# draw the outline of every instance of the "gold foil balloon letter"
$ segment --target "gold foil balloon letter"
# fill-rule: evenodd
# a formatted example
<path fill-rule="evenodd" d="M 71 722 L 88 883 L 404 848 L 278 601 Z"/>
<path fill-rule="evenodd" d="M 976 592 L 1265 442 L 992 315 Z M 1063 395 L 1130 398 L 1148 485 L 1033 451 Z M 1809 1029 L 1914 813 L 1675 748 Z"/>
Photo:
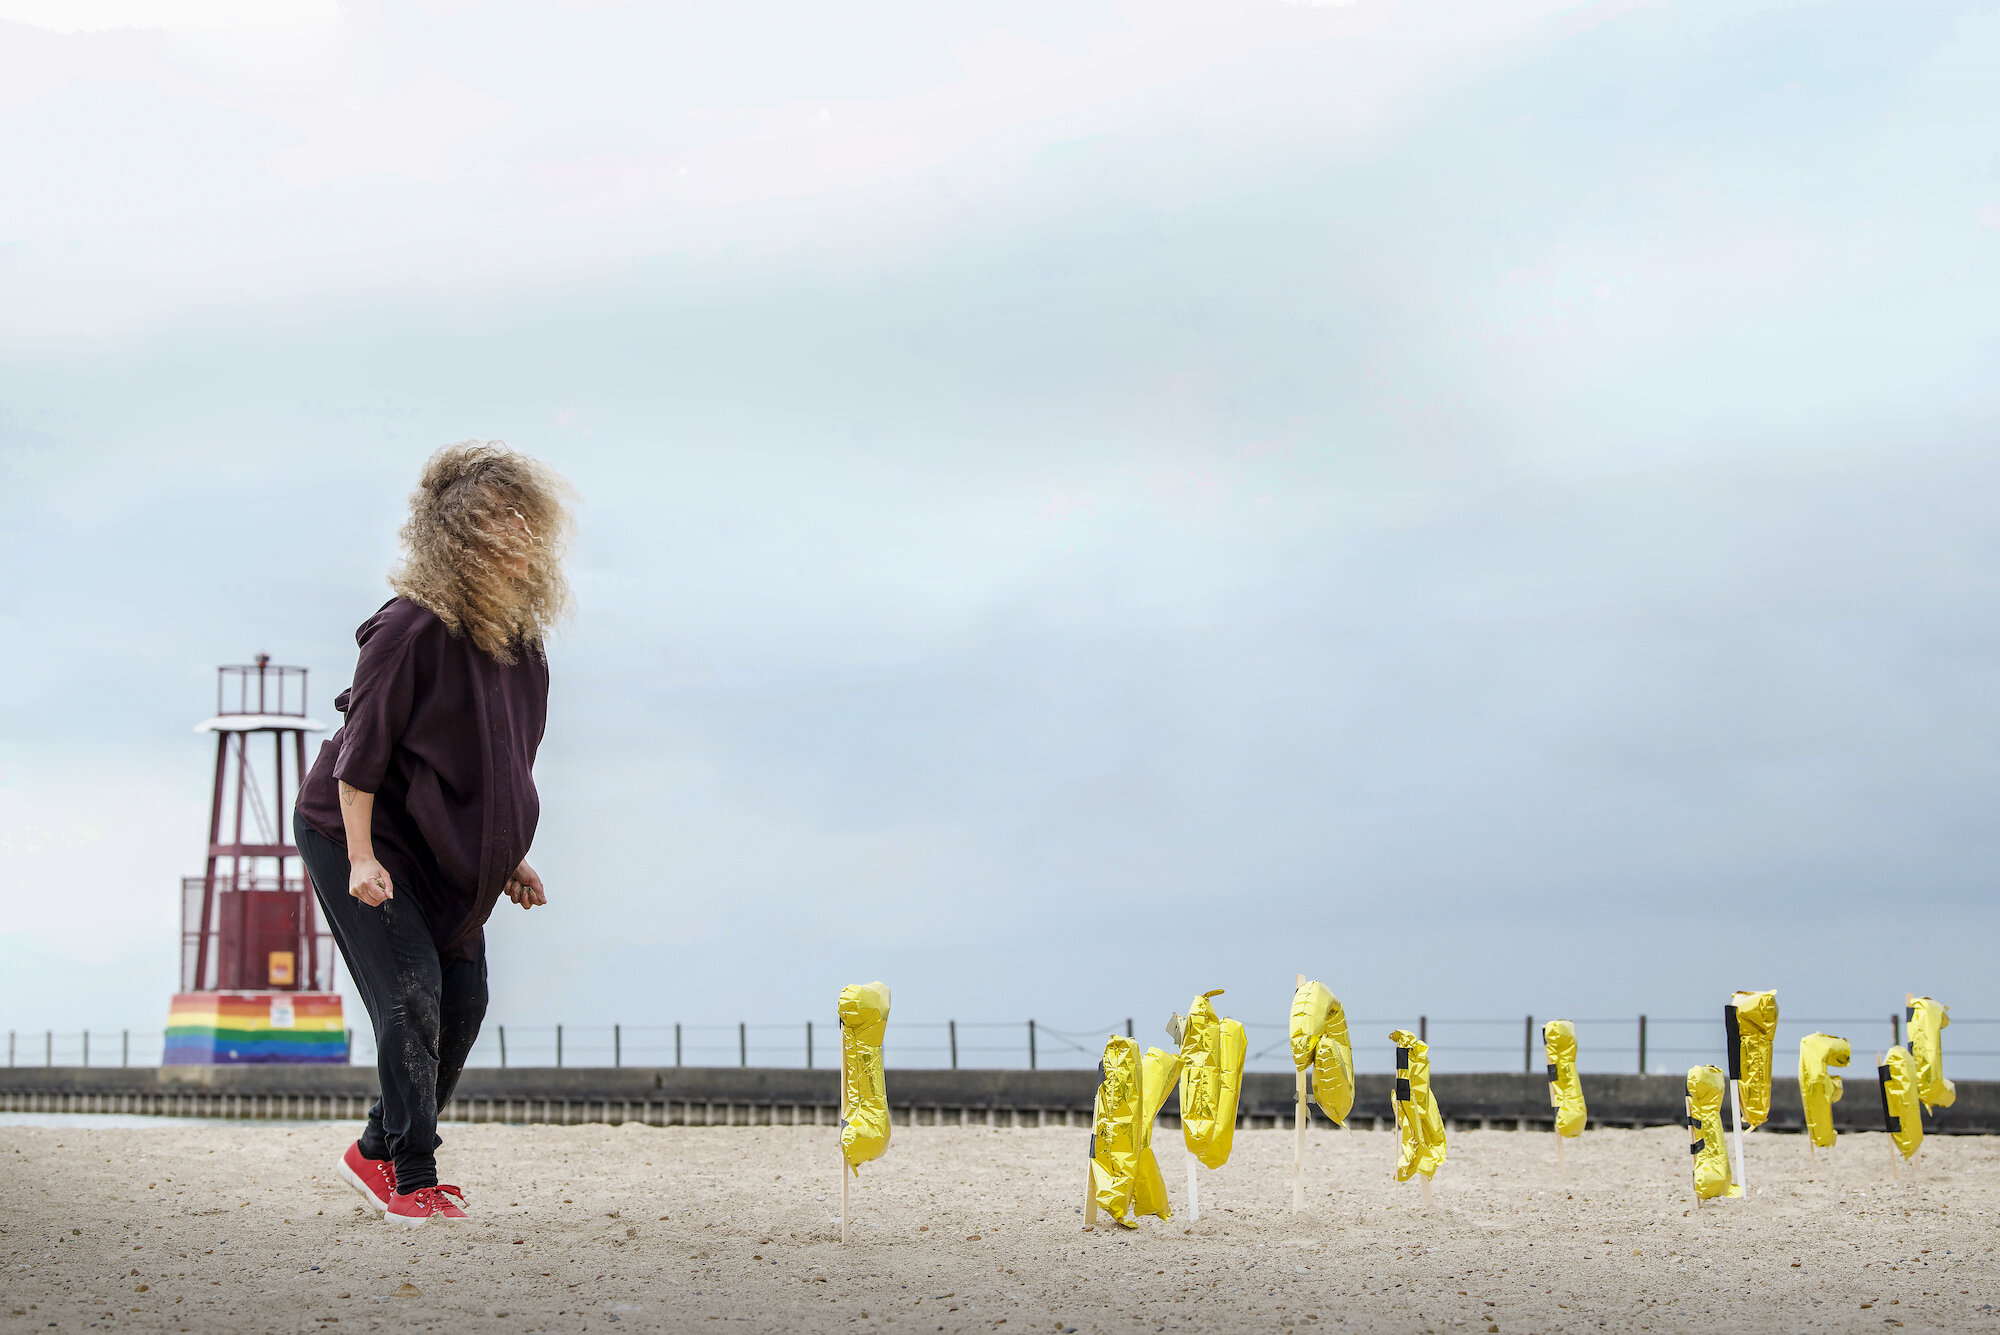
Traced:
<path fill-rule="evenodd" d="M 1743 1123 L 1746 1128 L 1763 1124 L 1769 1115 L 1774 1056 L 1774 1043 L 1778 1019 L 1778 1004 L 1775 991 L 1733 993 L 1729 1012 L 1734 1014 L 1735 1031 L 1727 1036 L 1736 1046 L 1737 1057 L 1731 1076 L 1739 1081 Z"/>
<path fill-rule="evenodd" d="M 1902 1046 L 1890 1048 L 1877 1071 L 1884 1109 L 1886 1128 L 1895 1146 L 1905 1160 L 1912 1158 L 1921 1146 L 1924 1136 L 1921 1105 L 1916 1086 L 1915 1061 Z"/>
<path fill-rule="evenodd" d="M 1311 1067 L 1318 1042 L 1330 1015 L 1337 1004 L 1331 992 L 1320 982 L 1308 980 L 1299 983 L 1296 989 L 1290 1020 L 1290 1044 L 1296 1071 L 1304 1072 Z"/>
<path fill-rule="evenodd" d="M 1722 1103 L 1726 1093 L 1727 1080 L 1723 1071 L 1715 1066 L 1698 1066 L 1690 1069 L 1687 1078 L 1687 1118 L 1690 1134 L 1694 1189 L 1698 1199 L 1733 1198 L 1741 1195 L 1741 1188 L 1733 1181 L 1728 1153 L 1723 1138 Z"/>
<path fill-rule="evenodd" d="M 1211 1002 L 1222 990 L 1215 990 L 1193 1000 L 1185 1022 L 1181 1046 L 1180 1098 L 1183 1135 L 1186 1147 L 1204 1165 L 1215 1170 L 1228 1161 L 1232 1146 L 1242 1075 L 1247 1049 L 1247 1036 L 1240 1022 L 1218 1016 Z"/>
<path fill-rule="evenodd" d="M 1095 1203 L 1126 1227 L 1136 1227 L 1136 1219 L 1131 1217 L 1141 1149 L 1140 1128 L 1144 1110 L 1143 1067 L 1137 1043 L 1129 1037 L 1113 1036 L 1107 1042 L 1100 1066 L 1101 1078 L 1096 1096 L 1091 1147 L 1091 1181 Z"/>
<path fill-rule="evenodd" d="M 1842 1098 L 1843 1082 L 1840 1076 L 1831 1073 L 1828 1067 L 1846 1067 L 1851 1059 L 1851 1047 L 1847 1039 L 1816 1032 L 1801 1039 L 1799 1062 L 1800 1091 L 1811 1144 L 1821 1148 L 1831 1147 L 1838 1137 L 1832 1122 L 1832 1105 Z"/>
<path fill-rule="evenodd" d="M 1396 1045 L 1397 1071 L 1393 1097 L 1400 1142 L 1396 1179 L 1404 1182 L 1420 1172 L 1429 1181 L 1446 1160 L 1446 1137 L 1443 1121 L 1431 1092 L 1428 1046 L 1408 1031 L 1396 1030 L 1389 1036 Z"/>
<path fill-rule="evenodd" d="M 846 1167 L 851 1171 L 885 1153 L 890 1137 L 890 1114 L 886 1093 L 882 1049 L 890 1007 L 890 991 L 880 981 L 843 988 L 839 1001 L 842 1050 L 841 1103 L 841 1144 Z"/>
<path fill-rule="evenodd" d="M 1565 1019 L 1545 1023 L 1544 1034 L 1551 1102 L 1556 1111 L 1557 1132 L 1563 1137 L 1574 1138 L 1581 1134 L 1587 1123 L 1586 1105 L 1576 1066 L 1577 1046 L 1574 1026 Z"/>
<path fill-rule="evenodd" d="M 1162 1175 L 1151 1144 L 1154 1119 L 1168 1096 L 1175 1088 L 1181 1068 L 1181 1059 L 1177 1053 L 1170 1053 L 1158 1048 L 1148 1048 L 1143 1063 L 1143 1099 L 1139 1129 L 1139 1149 L 1134 1192 L 1134 1212 L 1166 1219 L 1172 1216 Z"/>
<path fill-rule="evenodd" d="M 1929 997 L 1907 997 L 1906 1017 L 1910 1052 L 1914 1060 L 1918 1097 L 1927 1108 L 1950 1107 L 1955 1101 L 1955 1085 L 1943 1075 L 1942 1030 L 1950 1024 L 1948 1008 Z"/>
<path fill-rule="evenodd" d="M 1302 1075 L 1310 1070 L 1312 1097 L 1333 1124 L 1343 1125 L 1352 1108 L 1354 1093 L 1353 1061 L 1350 1036 L 1342 1005 L 1324 985 L 1314 980 L 1300 984 L 1295 995 L 1291 1019 L 1291 1047 L 1296 1070 Z"/>

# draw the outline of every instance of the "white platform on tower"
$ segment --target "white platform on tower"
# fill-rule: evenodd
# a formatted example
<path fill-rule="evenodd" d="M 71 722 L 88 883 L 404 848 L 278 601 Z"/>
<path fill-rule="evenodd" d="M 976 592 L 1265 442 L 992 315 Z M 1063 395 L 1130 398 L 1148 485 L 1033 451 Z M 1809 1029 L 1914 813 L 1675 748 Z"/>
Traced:
<path fill-rule="evenodd" d="M 316 720 L 302 716 L 273 714 L 222 714 L 214 717 L 198 725 L 195 730 L 199 732 L 235 732 L 273 730 L 299 730 L 309 732 L 326 731 L 326 726 Z"/>

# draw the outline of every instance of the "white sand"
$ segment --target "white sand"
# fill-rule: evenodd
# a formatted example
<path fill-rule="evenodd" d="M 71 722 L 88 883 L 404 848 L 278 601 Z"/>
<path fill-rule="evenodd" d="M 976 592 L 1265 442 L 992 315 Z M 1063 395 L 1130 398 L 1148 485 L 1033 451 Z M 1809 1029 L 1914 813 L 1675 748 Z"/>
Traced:
<path fill-rule="evenodd" d="M 1595 1131 L 1569 1149 L 1570 1180 L 1557 1180 L 1550 1135 L 1460 1132 L 1428 1213 L 1416 1189 L 1392 1184 L 1393 1133 L 1310 1134 L 1308 1213 L 1289 1212 L 1290 1132 L 1241 1132 L 1232 1163 L 1204 1176 L 1202 1221 L 1146 1221 L 1139 1230 L 1080 1231 L 1083 1131 L 903 1127 L 855 1188 L 855 1243 L 837 1244 L 838 1177 L 831 1128 L 446 1127 L 445 1177 L 466 1187 L 475 1220 L 455 1228 L 391 1229 L 329 1173 L 353 1124 L 0 1128 L 0 1330 L 329 1331 L 429 1327 L 452 1331 L 717 1329 L 725 1321 L 759 1330 L 1060 1331 L 1372 1329 L 1530 1332 L 1620 1330 L 2000 1330 L 2000 1139 L 1933 1138 L 1913 1182 L 1893 1183 L 1883 1136 L 1844 1137 L 1836 1180 L 1809 1164 L 1799 1136 L 1750 1138 L 1751 1203 L 1691 1211 L 1684 1131 Z M 1177 1208 L 1185 1185 L 1176 1143 L 1164 1164 Z"/>

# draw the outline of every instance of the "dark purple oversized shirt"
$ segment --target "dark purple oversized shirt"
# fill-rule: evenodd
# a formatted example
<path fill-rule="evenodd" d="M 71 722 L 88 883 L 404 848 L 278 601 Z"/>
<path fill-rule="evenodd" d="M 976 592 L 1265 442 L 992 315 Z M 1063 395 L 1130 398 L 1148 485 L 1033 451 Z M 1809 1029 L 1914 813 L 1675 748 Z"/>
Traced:
<path fill-rule="evenodd" d="M 484 950 L 483 927 L 512 873 L 531 847 L 540 812 L 531 769 L 545 728 L 549 681 L 547 662 L 538 646 L 519 647 L 514 664 L 503 664 L 462 636 L 454 636 L 431 610 L 398 597 L 385 604 L 356 631 L 360 652 L 352 687 L 334 701 L 345 723 L 323 746 L 299 794 L 299 816 L 321 835 L 346 846 L 337 782 L 375 794 L 371 842 L 395 882 L 395 893 L 413 895 L 445 957 L 480 958 Z"/>

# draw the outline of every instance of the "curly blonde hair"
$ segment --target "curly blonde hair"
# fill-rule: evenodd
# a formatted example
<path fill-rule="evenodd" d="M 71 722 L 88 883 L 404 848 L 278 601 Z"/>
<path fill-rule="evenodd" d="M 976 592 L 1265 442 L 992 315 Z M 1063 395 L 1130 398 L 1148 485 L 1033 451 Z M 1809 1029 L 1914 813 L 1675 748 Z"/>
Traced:
<path fill-rule="evenodd" d="M 444 446 L 431 456 L 410 499 L 410 516 L 400 532 L 404 558 L 389 579 L 395 593 L 434 612 L 454 634 L 468 635 L 477 647 L 502 662 L 513 663 L 521 645 L 540 645 L 547 631 L 570 610 L 570 591 L 561 563 L 574 524 L 567 503 L 575 495 L 566 480 L 548 466 L 497 441 L 468 440 Z"/>

